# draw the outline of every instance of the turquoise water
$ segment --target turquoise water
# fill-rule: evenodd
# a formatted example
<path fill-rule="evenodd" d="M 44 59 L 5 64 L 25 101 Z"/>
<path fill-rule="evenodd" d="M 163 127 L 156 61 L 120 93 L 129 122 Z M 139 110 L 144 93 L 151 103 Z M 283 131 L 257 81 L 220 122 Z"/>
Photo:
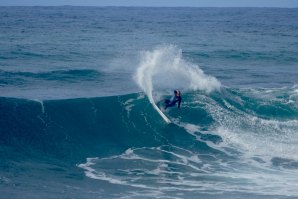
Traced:
<path fill-rule="evenodd" d="M 297 154 L 298 106 L 297 66 L 298 56 L 298 20 L 297 9 L 249 8 L 152 8 L 82 7 L 0 7 L 0 184 L 1 196 L 5 198 L 285 198 L 297 198 L 298 158 Z M 172 122 L 167 125 L 151 104 L 158 102 L 172 95 L 173 90 L 179 88 L 182 93 L 181 109 L 169 108 L 164 113 Z"/>

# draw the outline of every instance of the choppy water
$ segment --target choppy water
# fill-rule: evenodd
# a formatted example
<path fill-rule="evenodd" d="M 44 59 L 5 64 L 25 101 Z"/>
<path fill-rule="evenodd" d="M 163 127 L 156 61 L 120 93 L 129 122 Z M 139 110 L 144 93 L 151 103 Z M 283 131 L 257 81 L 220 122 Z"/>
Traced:
<path fill-rule="evenodd" d="M 1 196 L 7 198 L 296 198 L 298 194 L 298 146 L 298 89 L 297 85 L 298 69 L 298 9 L 248 8 L 162 8 L 70 7 L 0 7 L 0 184 Z M 166 124 L 151 104 L 169 97 L 176 88 L 181 89 L 183 98 L 181 109 L 172 108 L 165 111 L 172 123 Z"/>

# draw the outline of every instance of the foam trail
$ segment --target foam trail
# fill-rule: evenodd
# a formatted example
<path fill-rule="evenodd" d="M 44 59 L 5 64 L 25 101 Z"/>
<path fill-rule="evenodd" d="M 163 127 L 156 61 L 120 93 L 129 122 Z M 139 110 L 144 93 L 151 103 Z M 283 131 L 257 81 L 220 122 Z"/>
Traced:
<path fill-rule="evenodd" d="M 216 78 L 206 75 L 197 65 L 187 62 L 182 59 L 182 55 L 181 50 L 177 49 L 176 47 L 171 45 L 172 46 L 167 46 L 158 48 L 152 51 L 147 51 L 143 53 L 140 64 L 135 73 L 134 78 L 137 83 L 147 95 L 151 103 L 154 104 L 153 95 L 152 93 L 155 88 L 162 90 L 174 89 L 189 90 L 202 90 L 208 93 L 219 89 L 221 84 Z"/>

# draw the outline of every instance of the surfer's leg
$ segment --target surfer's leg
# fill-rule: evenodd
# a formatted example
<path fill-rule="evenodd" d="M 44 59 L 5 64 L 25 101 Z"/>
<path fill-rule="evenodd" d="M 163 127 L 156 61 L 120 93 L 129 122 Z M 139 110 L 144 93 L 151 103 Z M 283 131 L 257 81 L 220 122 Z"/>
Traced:
<path fill-rule="evenodd" d="M 169 100 L 167 100 L 165 109 L 168 109 L 166 108 L 171 107 L 175 105 L 175 102 L 173 102 Z"/>
<path fill-rule="evenodd" d="M 166 104 L 165 109 L 165 110 L 170 106 L 169 103 L 170 105 L 170 101 L 171 100 L 167 99 L 163 102 Z"/>

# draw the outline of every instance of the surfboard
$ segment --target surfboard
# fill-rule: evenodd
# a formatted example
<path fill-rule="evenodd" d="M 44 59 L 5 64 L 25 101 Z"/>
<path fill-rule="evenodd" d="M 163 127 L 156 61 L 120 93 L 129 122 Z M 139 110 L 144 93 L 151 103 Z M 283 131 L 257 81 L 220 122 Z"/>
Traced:
<path fill-rule="evenodd" d="M 151 103 L 153 104 L 153 106 L 161 116 L 163 119 L 167 124 L 171 123 L 171 122 L 168 118 L 159 108 L 155 103 Z"/>

